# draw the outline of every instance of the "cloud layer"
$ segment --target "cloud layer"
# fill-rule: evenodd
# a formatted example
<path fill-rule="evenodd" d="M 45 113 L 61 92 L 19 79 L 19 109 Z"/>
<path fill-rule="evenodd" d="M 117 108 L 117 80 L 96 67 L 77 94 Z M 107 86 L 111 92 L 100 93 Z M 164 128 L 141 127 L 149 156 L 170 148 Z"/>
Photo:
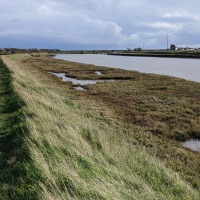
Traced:
<path fill-rule="evenodd" d="M 95 0 L 78 0 L 74 1 L 68 0 L 0 0 L 0 47 L 41 48 L 81 49 L 121 49 L 143 47 L 146 49 L 153 49 L 166 48 L 168 35 L 169 43 L 173 43 L 179 46 L 193 46 L 200 47 L 200 41 L 199 37 L 200 29 L 200 14 L 198 9 L 200 6 L 200 1 L 196 0 L 185 1 L 177 0 L 169 0 L 164 2 L 157 0 L 103 0 L 99 1 Z"/>

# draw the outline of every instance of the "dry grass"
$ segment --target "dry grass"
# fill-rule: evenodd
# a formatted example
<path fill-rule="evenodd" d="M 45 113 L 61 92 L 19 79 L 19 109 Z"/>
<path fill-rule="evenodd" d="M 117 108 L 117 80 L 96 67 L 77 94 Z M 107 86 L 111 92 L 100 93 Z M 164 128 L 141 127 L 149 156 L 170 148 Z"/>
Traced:
<path fill-rule="evenodd" d="M 95 98 L 73 90 L 70 83 L 62 83 L 51 75 L 47 74 L 44 70 L 60 71 L 67 70 L 71 67 L 70 75 L 79 74 L 78 63 L 77 68 L 69 62 L 55 61 L 45 58 L 32 58 L 27 53 L 26 55 L 4 56 L 3 59 L 9 68 L 13 73 L 14 85 L 16 90 L 26 104 L 23 109 L 26 116 L 26 120 L 30 133 L 30 137 L 26 140 L 36 167 L 41 170 L 43 175 L 46 179 L 39 183 L 42 189 L 43 199 L 108 199 L 198 199 L 200 193 L 195 189 L 194 184 L 198 189 L 199 177 L 190 176 L 192 180 L 187 180 L 183 178 L 186 172 L 182 169 L 186 166 L 178 166 L 178 160 L 172 159 L 172 163 L 167 166 L 166 159 L 161 159 L 156 156 L 160 150 L 166 149 L 160 138 L 148 133 L 145 127 L 136 126 L 131 126 L 123 122 L 119 113 L 106 101 L 99 101 L 98 93 L 97 91 L 101 91 L 94 88 Z M 196 158 L 196 154 L 188 152 L 181 147 L 175 145 L 169 153 L 169 163 L 173 151 L 188 159 Z M 105 77 L 112 77 L 108 74 L 115 74 L 115 78 L 120 76 L 117 71 L 104 68 L 100 68 L 106 73 Z M 131 73 L 124 72 L 122 78 L 141 78 L 138 73 Z M 89 66 L 86 72 L 96 71 L 93 66 Z M 174 143 L 166 143 L 167 148 Z M 88 72 L 83 78 L 88 77 Z M 54 65 L 60 62 L 60 66 Z M 109 86 L 113 83 L 105 83 Z M 158 150 L 159 142 L 161 147 Z M 151 149 L 150 146 L 156 144 Z M 175 170 L 176 167 L 181 170 Z M 94 89 L 90 88 L 90 92 Z"/>

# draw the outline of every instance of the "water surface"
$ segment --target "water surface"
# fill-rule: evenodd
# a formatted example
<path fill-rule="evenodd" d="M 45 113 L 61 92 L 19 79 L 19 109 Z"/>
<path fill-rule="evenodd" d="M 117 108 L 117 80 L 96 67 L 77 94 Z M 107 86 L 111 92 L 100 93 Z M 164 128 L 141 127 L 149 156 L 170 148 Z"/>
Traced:
<path fill-rule="evenodd" d="M 184 147 L 190 149 L 194 151 L 200 152 L 200 140 L 196 140 L 192 139 L 193 140 L 186 141 L 183 145 Z"/>
<path fill-rule="evenodd" d="M 77 80 L 79 79 L 69 77 L 64 74 L 66 73 L 47 72 L 50 74 L 54 75 L 58 77 L 63 81 L 65 82 L 69 81 L 72 82 L 73 85 L 82 85 L 95 84 L 99 82 L 115 82 L 118 80 L 111 80 L 113 79 L 105 80 L 107 79 L 101 80 Z M 84 88 L 80 86 L 78 87 L 79 86 L 74 86 L 74 89 L 82 91 L 85 90 Z"/>
<path fill-rule="evenodd" d="M 200 82 L 200 59 L 176 58 L 167 58 L 145 57 L 123 56 L 104 55 L 100 54 L 59 54 L 54 58 L 60 59 L 89 64 L 93 64 L 97 66 L 103 66 L 122 69 L 140 71 L 140 72 L 167 75 L 173 76 L 190 80 L 198 82 Z"/>
<path fill-rule="evenodd" d="M 80 86 L 77 87 L 76 85 L 74 88 L 75 90 L 84 91 L 86 89 Z"/>
<path fill-rule="evenodd" d="M 80 80 L 66 76 L 65 73 L 59 73 L 51 72 L 47 72 L 58 77 L 62 79 L 61 80 L 65 82 L 68 81 L 72 82 L 74 85 L 78 84 L 82 85 L 95 84 L 98 82 L 105 82 L 105 80 Z"/>
<path fill-rule="evenodd" d="M 95 74 L 99 75 L 103 75 L 102 72 L 98 71 L 96 71 Z"/>

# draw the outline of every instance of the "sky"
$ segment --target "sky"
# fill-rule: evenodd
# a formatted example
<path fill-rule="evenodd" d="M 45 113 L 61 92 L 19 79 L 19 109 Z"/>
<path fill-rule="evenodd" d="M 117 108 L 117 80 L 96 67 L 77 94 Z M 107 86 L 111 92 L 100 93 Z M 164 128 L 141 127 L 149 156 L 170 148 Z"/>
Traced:
<path fill-rule="evenodd" d="M 6 48 L 10 47 L 21 48 L 41 48 L 73 50 L 88 49 L 96 50 L 103 49 L 132 49 L 140 47 L 144 49 L 165 49 L 172 44 L 181 47 L 200 47 L 200 11 L 199 13 L 200 4 L 200 0 L 169 0 L 165 1 L 157 0 L 0 0 L 0 48 Z"/>

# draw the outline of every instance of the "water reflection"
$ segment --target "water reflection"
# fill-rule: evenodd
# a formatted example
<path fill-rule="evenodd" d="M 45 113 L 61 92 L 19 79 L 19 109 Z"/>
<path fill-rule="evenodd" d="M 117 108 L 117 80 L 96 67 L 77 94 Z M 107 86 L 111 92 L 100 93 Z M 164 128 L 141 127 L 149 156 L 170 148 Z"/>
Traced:
<path fill-rule="evenodd" d="M 98 75 L 103 75 L 102 72 L 98 71 L 94 72 Z"/>
<path fill-rule="evenodd" d="M 183 145 L 184 147 L 190 149 L 194 151 L 200 152 L 200 140 L 196 140 L 192 139 L 193 140 L 186 141 Z"/>

